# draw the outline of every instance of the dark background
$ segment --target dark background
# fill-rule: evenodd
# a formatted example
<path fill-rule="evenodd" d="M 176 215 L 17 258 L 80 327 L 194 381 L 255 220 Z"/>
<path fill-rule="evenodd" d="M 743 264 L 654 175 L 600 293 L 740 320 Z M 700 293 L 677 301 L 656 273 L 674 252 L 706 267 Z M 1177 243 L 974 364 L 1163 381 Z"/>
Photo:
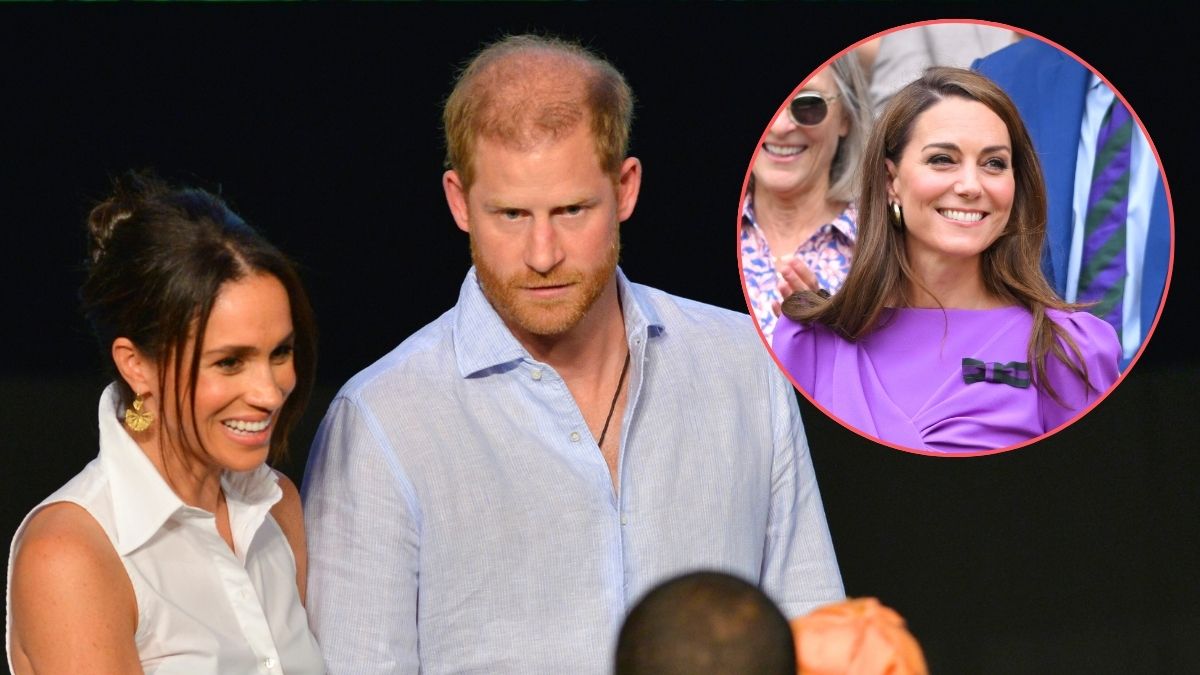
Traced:
<path fill-rule="evenodd" d="M 94 457 L 96 396 L 106 382 L 94 342 L 75 308 L 84 244 L 81 222 L 91 203 L 104 196 L 110 175 L 131 167 L 153 167 L 167 177 L 223 191 L 241 214 L 302 263 L 321 326 L 319 387 L 285 470 L 299 482 L 310 438 L 329 399 L 340 384 L 453 304 L 469 260 L 465 236 L 452 225 L 441 191 L 440 105 L 457 65 L 486 41 L 507 32 L 552 31 L 597 48 L 626 74 L 638 98 L 632 150 L 644 163 L 643 191 L 636 213 L 624 227 L 623 267 L 633 280 L 744 311 L 734 252 L 739 190 L 754 146 L 774 109 L 807 74 L 839 50 L 882 29 L 921 19 L 968 16 L 1007 22 L 1055 40 L 1098 68 L 1134 106 L 1159 150 L 1174 196 L 1181 251 L 1192 251 L 1190 187 L 1196 183 L 1191 23 L 1178 10 L 1124 7 L 1120 12 L 1053 3 L 1053 13 L 967 4 L 727 4 L 717 5 L 370 5 L 8 6 L 0 8 L 0 206 L 4 325 L 0 333 L 0 539 L 8 541 L 21 516 Z M 876 596 L 906 617 L 935 673 L 1200 672 L 1200 550 L 1196 447 L 1198 364 L 1188 329 L 1197 279 L 1184 254 L 1153 340 L 1127 379 L 1085 419 L 1059 435 L 1022 450 L 984 458 L 944 459 L 907 454 L 867 442 L 800 401 L 848 594 Z"/>

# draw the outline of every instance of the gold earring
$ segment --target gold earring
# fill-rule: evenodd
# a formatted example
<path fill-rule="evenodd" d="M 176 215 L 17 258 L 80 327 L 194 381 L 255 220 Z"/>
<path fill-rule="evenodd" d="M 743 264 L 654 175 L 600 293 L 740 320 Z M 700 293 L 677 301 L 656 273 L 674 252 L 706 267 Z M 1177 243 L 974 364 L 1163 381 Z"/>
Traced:
<path fill-rule="evenodd" d="M 125 410 L 124 419 L 125 423 L 132 431 L 140 433 L 148 429 L 154 421 L 154 414 L 143 409 L 144 405 L 144 398 L 142 394 L 138 394 L 135 398 L 131 407 Z"/>
<path fill-rule="evenodd" d="M 901 208 L 898 202 L 890 202 L 890 220 L 893 227 L 898 230 L 902 230 L 904 224 L 902 212 Z"/>

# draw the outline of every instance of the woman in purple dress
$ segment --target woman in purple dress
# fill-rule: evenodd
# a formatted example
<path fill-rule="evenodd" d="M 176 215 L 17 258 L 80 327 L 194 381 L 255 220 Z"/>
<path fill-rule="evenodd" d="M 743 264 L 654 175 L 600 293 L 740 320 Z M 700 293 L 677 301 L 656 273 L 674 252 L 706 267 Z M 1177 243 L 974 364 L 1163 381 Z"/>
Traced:
<path fill-rule="evenodd" d="M 773 341 L 774 351 L 794 382 L 825 410 L 848 425 L 888 443 L 920 451 L 946 453 L 981 452 L 1020 444 L 1064 425 L 1104 394 L 1118 378 L 1119 343 L 1112 326 L 1056 296 L 1039 268 L 1046 223 L 1046 195 L 1035 150 L 1014 105 L 998 86 L 977 73 L 953 68 L 934 68 L 896 94 L 873 129 L 864 157 L 857 257 L 842 291 L 833 297 L 808 291 L 787 298 Z"/>

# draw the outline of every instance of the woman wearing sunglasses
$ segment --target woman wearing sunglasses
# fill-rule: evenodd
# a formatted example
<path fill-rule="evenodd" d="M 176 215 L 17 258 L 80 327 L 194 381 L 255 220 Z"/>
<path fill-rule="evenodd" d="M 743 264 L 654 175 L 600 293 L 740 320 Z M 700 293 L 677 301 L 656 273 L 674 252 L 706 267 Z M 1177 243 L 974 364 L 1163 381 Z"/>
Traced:
<path fill-rule="evenodd" d="M 1065 424 L 1105 393 L 1117 378 L 1120 349 L 1112 326 L 1055 296 L 1039 266 L 1046 226 L 1046 195 L 1041 171 L 1032 143 L 1011 100 L 994 83 L 979 74 L 955 68 L 933 68 L 898 92 L 886 107 L 865 149 L 856 261 L 840 294 L 827 298 L 808 290 L 786 299 L 773 342 L 775 353 L 795 382 L 823 408 L 861 432 L 909 449 L 946 453 L 983 451 L 1017 445 Z"/>
<path fill-rule="evenodd" d="M 851 203 L 857 188 L 857 170 L 870 123 L 870 104 L 865 98 L 867 84 L 856 54 L 846 54 L 815 74 L 772 123 L 757 153 L 743 206 L 740 236 L 741 262 L 749 303 L 764 334 L 769 338 L 776 324 L 778 304 L 783 300 L 779 275 L 787 275 L 783 285 L 794 290 L 820 290 L 833 294 L 841 288 L 852 261 L 856 236 L 856 210 Z"/>

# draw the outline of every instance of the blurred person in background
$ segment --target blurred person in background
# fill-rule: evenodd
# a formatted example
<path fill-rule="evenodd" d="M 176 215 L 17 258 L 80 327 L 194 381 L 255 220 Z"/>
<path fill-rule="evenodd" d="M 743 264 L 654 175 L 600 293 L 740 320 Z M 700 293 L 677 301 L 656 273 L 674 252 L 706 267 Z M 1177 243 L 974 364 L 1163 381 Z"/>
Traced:
<path fill-rule="evenodd" d="M 875 113 L 879 114 L 890 99 L 899 89 L 919 77 L 928 68 L 934 66 L 969 67 L 973 61 L 1007 46 L 1022 37 L 1008 28 L 982 23 L 956 21 L 912 26 L 889 32 L 856 48 L 868 76 L 869 94 Z"/>
<path fill-rule="evenodd" d="M 866 81 L 856 55 L 848 52 L 814 74 L 771 124 L 755 157 L 742 211 L 739 251 L 748 302 L 762 332 L 769 338 L 775 327 L 778 305 L 786 297 L 780 293 L 781 282 L 792 291 L 809 290 L 836 293 L 842 286 L 852 263 L 857 232 L 857 212 L 852 202 L 858 188 L 858 169 L 871 122 L 870 105 L 866 98 Z"/>
<path fill-rule="evenodd" d="M 1171 259 L 1171 215 L 1163 177 L 1150 141 L 1129 110 L 1102 79 L 1070 55 L 1036 37 L 1029 37 L 977 61 L 972 67 L 1000 85 L 1013 100 L 1025 122 L 1042 163 L 1047 189 L 1048 212 L 1047 239 L 1042 262 L 1045 273 L 1058 294 L 1069 302 L 1090 303 L 1087 310 L 1111 323 L 1122 343 L 1121 369 L 1131 362 L 1153 327 L 1166 286 Z"/>

